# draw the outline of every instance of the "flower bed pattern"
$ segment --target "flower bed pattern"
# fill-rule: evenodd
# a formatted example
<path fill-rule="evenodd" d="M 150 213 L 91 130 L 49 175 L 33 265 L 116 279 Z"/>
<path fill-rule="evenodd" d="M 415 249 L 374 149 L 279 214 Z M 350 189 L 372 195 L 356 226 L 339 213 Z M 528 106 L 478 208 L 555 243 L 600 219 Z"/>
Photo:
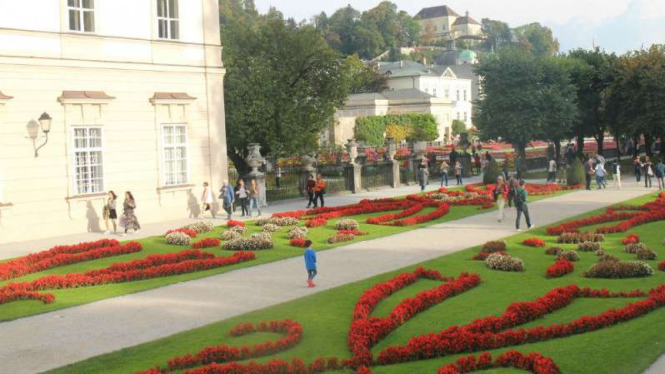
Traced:
<path fill-rule="evenodd" d="M 533 353 L 525 354 L 515 351 L 509 351 L 500 355 L 493 361 L 492 355 L 487 352 L 477 356 L 469 356 L 460 358 L 454 363 L 446 365 L 439 369 L 438 374 L 459 374 L 468 373 L 495 368 L 516 368 L 536 374 L 560 374 L 561 372 L 559 368 L 551 358 L 545 357 L 538 353 Z"/>
<path fill-rule="evenodd" d="M 532 247 L 544 247 L 547 245 L 546 242 L 541 239 L 536 237 L 532 237 L 532 238 L 525 239 L 522 244 Z"/>
<path fill-rule="evenodd" d="M 220 246 L 221 242 L 220 239 L 214 238 L 205 238 L 200 241 L 192 244 L 192 248 L 195 249 L 199 249 L 216 247 Z"/>
<path fill-rule="evenodd" d="M 574 271 L 574 265 L 571 261 L 564 259 L 558 259 L 555 263 L 547 268 L 546 273 L 546 278 L 556 278 L 561 277 L 565 275 Z"/>

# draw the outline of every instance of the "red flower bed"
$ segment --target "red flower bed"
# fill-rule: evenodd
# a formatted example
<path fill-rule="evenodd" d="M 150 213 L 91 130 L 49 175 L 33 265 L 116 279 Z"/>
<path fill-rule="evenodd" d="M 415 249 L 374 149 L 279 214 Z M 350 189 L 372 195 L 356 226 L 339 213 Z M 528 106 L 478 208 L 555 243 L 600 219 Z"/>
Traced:
<path fill-rule="evenodd" d="M 369 235 L 369 233 L 367 232 L 356 230 L 338 230 L 338 234 L 346 235 L 363 236 Z"/>
<path fill-rule="evenodd" d="M 305 246 L 306 239 L 304 238 L 295 238 L 290 240 L 290 244 L 291 246 L 300 247 L 304 248 Z"/>
<path fill-rule="evenodd" d="M 311 219 L 307 221 L 306 220 L 305 226 L 309 228 L 324 226 L 327 224 L 327 219 L 321 218 L 314 218 L 316 219 Z"/>
<path fill-rule="evenodd" d="M 438 374 L 459 374 L 468 373 L 495 368 L 514 368 L 524 370 L 536 374 L 560 374 L 561 372 L 559 368 L 551 358 L 545 357 L 538 353 L 533 353 L 525 354 L 515 351 L 509 351 L 500 355 L 493 361 L 492 355 L 487 352 L 477 356 L 469 356 L 460 358 L 454 363 L 446 365 L 439 369 Z"/>
<path fill-rule="evenodd" d="M 662 271 L 665 271 L 665 260 L 663 261 L 658 264 L 658 269 Z"/>
<path fill-rule="evenodd" d="M 559 259 L 552 265 L 547 268 L 546 273 L 546 278 L 556 278 L 561 277 L 565 275 L 574 271 L 574 266 L 573 262 L 563 259 Z"/>
<path fill-rule="evenodd" d="M 635 244 L 640 242 L 640 238 L 638 234 L 634 233 L 629 233 L 626 237 L 621 240 L 622 244 L 626 245 L 631 244 Z"/>
<path fill-rule="evenodd" d="M 593 298 L 638 297 L 645 294 L 637 290 L 627 293 L 611 293 L 605 290 L 581 289 L 575 285 L 571 286 L 556 288 L 534 302 L 512 303 L 502 316 L 483 318 L 465 326 L 453 326 L 441 332 L 418 336 L 410 339 L 406 345 L 390 347 L 382 351 L 378 356 L 377 363 L 381 365 L 393 364 L 444 356 L 458 353 L 501 348 L 553 339 L 594 331 L 639 317 L 660 308 L 665 305 L 665 284 L 650 291 L 647 298 L 627 305 L 619 309 L 610 309 L 596 316 L 584 316 L 571 322 L 531 328 L 512 329 L 567 306 L 577 298 Z"/>
<path fill-rule="evenodd" d="M 118 241 L 114 240 L 105 239 L 95 242 L 81 243 L 76 245 L 66 246 L 57 246 L 45 251 L 40 252 L 15 259 L 5 263 L 0 264 L 0 280 L 7 280 L 42 271 L 57 267 L 109 257 L 136 252 L 141 250 L 141 248 L 131 247 L 121 247 Z"/>
<path fill-rule="evenodd" d="M 478 261 L 485 261 L 487 258 L 488 257 L 493 254 L 498 254 L 504 256 L 509 256 L 506 252 L 502 251 L 496 251 L 498 252 L 489 253 L 481 252 L 471 258 L 471 260 Z"/>
<path fill-rule="evenodd" d="M 192 248 L 195 249 L 201 249 L 206 248 L 217 247 L 221 245 L 221 240 L 217 238 L 205 238 L 200 241 L 192 244 Z"/>
<path fill-rule="evenodd" d="M 166 236 L 167 235 L 174 232 L 179 232 L 189 236 L 190 238 L 194 238 L 197 236 L 197 232 L 195 230 L 191 229 L 182 228 L 178 228 L 178 229 L 169 230 L 166 232 Z"/>
<path fill-rule="evenodd" d="M 367 219 L 365 223 L 372 224 L 384 224 L 388 222 L 407 217 L 418 213 L 424 209 L 425 205 L 417 203 L 412 206 L 406 209 L 399 213 L 393 214 L 389 214 L 377 217 L 372 217 Z"/>
<path fill-rule="evenodd" d="M 230 219 L 227 223 L 227 227 L 231 227 L 240 226 L 244 227 L 245 225 L 245 223 L 241 221 L 231 220 Z"/>
<path fill-rule="evenodd" d="M 411 217 L 390 222 L 386 225 L 395 226 L 411 226 L 435 220 L 444 216 L 449 213 L 450 209 L 450 204 L 446 203 L 440 203 L 435 211 L 423 215 Z"/>
<path fill-rule="evenodd" d="M 546 242 L 541 239 L 536 237 L 532 237 L 532 238 L 525 239 L 522 244 L 533 247 L 544 247 L 547 245 Z"/>

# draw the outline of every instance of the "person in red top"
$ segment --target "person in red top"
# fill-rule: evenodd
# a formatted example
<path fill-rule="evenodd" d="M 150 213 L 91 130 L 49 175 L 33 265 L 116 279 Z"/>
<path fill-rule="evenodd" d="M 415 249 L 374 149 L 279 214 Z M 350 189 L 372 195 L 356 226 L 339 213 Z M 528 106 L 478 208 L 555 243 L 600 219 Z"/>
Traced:
<path fill-rule="evenodd" d="M 316 206 L 316 202 L 314 199 L 315 194 L 314 190 L 315 190 L 316 183 L 314 180 L 314 176 L 310 174 L 306 185 L 306 190 L 305 190 L 308 196 L 308 203 L 307 208 L 309 208 L 313 205 L 315 208 Z"/>
<path fill-rule="evenodd" d="M 321 174 L 317 174 L 316 184 L 314 188 L 314 194 L 315 192 L 314 201 L 314 207 L 317 207 L 317 203 L 319 199 L 320 201 L 321 205 L 319 206 L 324 207 L 324 197 L 326 190 L 326 183 Z"/>

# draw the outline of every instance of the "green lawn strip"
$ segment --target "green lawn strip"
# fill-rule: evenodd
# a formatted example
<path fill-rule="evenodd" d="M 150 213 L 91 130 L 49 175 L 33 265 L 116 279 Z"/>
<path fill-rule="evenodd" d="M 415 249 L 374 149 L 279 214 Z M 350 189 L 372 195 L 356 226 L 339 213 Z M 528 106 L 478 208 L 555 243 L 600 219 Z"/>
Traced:
<path fill-rule="evenodd" d="M 44 304 L 38 301 L 19 301 L 0 305 L 0 322 L 48 312 L 118 296 L 152 289 L 168 285 L 224 273 L 230 271 L 259 265 L 302 255 L 302 249 L 291 246 L 287 237 L 287 228 L 283 228 L 273 235 L 275 246 L 272 250 L 258 251 L 256 260 L 221 268 L 181 275 L 158 278 L 149 280 L 99 286 L 46 291 L 55 294 L 56 300 L 53 304 Z M 308 239 L 312 240 L 317 251 L 326 250 L 361 241 L 374 239 L 463 218 L 488 211 L 482 210 L 475 206 L 457 206 L 452 208 L 449 214 L 437 220 L 414 226 L 400 227 L 370 225 L 363 223 L 368 217 L 386 214 L 388 212 L 350 217 L 361 223 L 360 230 L 370 232 L 368 236 L 359 236 L 351 242 L 332 244 L 327 243 L 327 239 L 336 232 L 334 228 L 335 219 L 330 220 L 326 226 L 310 229 Z M 152 254 L 174 253 L 187 249 L 183 247 L 166 245 L 163 235 L 138 240 L 144 247 L 142 252 L 64 266 L 14 279 L 8 281 L 0 282 L 0 286 L 13 282 L 31 281 L 52 274 L 64 275 L 71 273 L 83 273 L 90 270 L 104 268 L 115 263 L 140 259 Z M 197 236 L 192 242 L 198 241 L 206 237 L 219 237 L 226 227 L 220 226 L 213 232 Z M 233 252 L 217 248 L 205 250 L 216 255 L 230 256 Z M 255 226 L 253 220 L 246 223 L 250 234 L 263 231 L 261 227 Z M 534 197 L 533 201 L 570 192 L 565 191 L 552 195 Z M 427 208 L 418 214 L 425 214 L 434 210 L 434 208 Z"/>
<path fill-rule="evenodd" d="M 400 273 L 414 270 L 415 266 L 388 273 L 217 323 L 91 359 L 55 370 L 48 373 L 128 373 L 163 364 L 172 357 L 222 343 L 238 347 L 249 342 L 228 337 L 228 330 L 238 323 L 291 319 L 302 324 L 305 332 L 302 343 L 289 351 L 256 361 L 263 362 L 273 359 L 290 359 L 296 356 L 308 362 L 320 357 L 349 358 L 346 342 L 353 306 L 363 291 Z M 372 350 L 377 354 L 385 347 L 406 343 L 412 336 L 440 331 L 450 326 L 469 323 L 478 318 L 501 314 L 510 303 L 522 301 L 532 301 L 555 287 L 573 284 L 595 288 L 607 288 L 612 291 L 647 290 L 665 282 L 665 273 L 655 269 L 657 261 L 648 261 L 656 271 L 653 277 L 621 280 L 588 279 L 583 277 L 582 272 L 597 261 L 593 253 L 579 252 L 581 260 L 575 264 L 575 272 L 558 279 L 545 279 L 545 269 L 554 262 L 554 256 L 544 255 L 544 248 L 531 248 L 520 244 L 524 239 L 538 234 L 551 245 L 556 245 L 556 237 L 545 236 L 545 226 L 535 230 L 507 238 L 509 254 L 524 259 L 526 270 L 522 273 L 506 273 L 487 269 L 483 262 L 469 260 L 480 248 L 476 247 L 425 262 L 422 266 L 439 270 L 445 275 L 457 275 L 463 271 L 478 273 L 484 281 L 480 286 L 452 298 L 418 315 L 392 333 Z M 608 373 L 625 374 L 640 374 L 665 351 L 665 310 L 661 309 L 629 322 L 590 333 L 492 351 L 494 355 L 512 349 L 524 352 L 537 352 L 553 358 L 566 374 Z M 584 315 L 596 315 L 610 308 L 619 308 L 637 299 L 578 299 L 568 307 L 526 325 L 530 327 L 571 321 Z M 444 364 L 453 362 L 463 354 L 438 359 L 372 368 L 376 374 L 434 373 Z M 438 286 L 439 282 L 424 280 L 393 295 L 378 306 L 374 316 L 385 316 L 400 301 L 417 293 Z M 648 246 L 659 254 L 659 260 L 665 259 L 665 249 L 661 243 L 665 221 L 635 227 L 631 232 L 637 232 Z M 620 242 L 626 233 L 607 235 L 602 245 L 606 251 L 626 260 L 635 260 L 634 256 L 623 252 L 623 246 Z M 636 206 L 652 199 L 654 195 L 629 201 Z M 521 372 L 511 369 L 484 371 L 499 374 Z M 574 218 L 600 214 L 603 209 Z"/>

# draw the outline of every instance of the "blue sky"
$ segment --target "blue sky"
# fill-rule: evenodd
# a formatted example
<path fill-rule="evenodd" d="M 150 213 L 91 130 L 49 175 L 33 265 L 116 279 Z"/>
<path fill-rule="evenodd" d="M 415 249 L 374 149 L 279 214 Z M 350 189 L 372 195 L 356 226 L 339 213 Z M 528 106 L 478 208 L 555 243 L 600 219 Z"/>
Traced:
<path fill-rule="evenodd" d="M 482 18 L 498 19 L 508 22 L 512 27 L 531 22 L 540 22 L 552 28 L 560 42 L 562 51 L 577 48 L 590 48 L 593 41 L 599 46 L 611 52 L 622 53 L 655 43 L 665 44 L 665 0 L 447 0 L 391 0 L 401 8 L 414 15 L 423 7 L 447 5 L 462 15 L 467 10 L 479 23 Z M 329 14 L 339 8 L 350 4 L 357 9 L 366 10 L 378 4 L 381 0 L 254 0 L 263 13 L 271 6 L 275 6 L 287 16 L 299 20 L 308 19 L 313 15 L 325 11 Z"/>

